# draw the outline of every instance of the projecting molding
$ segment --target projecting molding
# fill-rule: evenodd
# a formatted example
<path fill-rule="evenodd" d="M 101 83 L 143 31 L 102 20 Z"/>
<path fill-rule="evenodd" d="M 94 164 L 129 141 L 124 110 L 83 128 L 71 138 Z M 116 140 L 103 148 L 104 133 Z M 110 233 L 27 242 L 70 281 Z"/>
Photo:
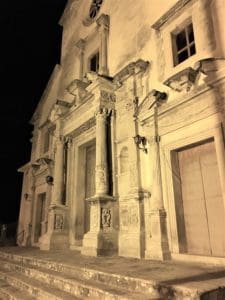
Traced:
<path fill-rule="evenodd" d="M 171 7 L 168 11 L 159 18 L 151 27 L 156 30 L 159 30 L 162 25 L 163 25 L 182 9 L 183 9 L 183 7 L 187 5 L 190 2 L 194 0 L 179 0 L 175 5 Z"/>

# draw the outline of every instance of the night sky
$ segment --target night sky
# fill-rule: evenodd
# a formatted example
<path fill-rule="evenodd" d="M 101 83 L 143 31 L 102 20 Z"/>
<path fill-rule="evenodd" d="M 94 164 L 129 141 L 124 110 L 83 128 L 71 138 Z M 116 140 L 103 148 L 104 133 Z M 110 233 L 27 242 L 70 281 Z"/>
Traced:
<path fill-rule="evenodd" d="M 60 62 L 61 27 L 57 24 L 65 6 L 67 0 L 6 0 L 0 2 L 0 93 L 0 139 L 1 143 L 0 150 L 0 164 L 1 168 L 0 191 L 0 222 L 9 223 L 17 220 L 19 211 L 20 200 L 22 184 L 22 174 L 18 173 L 17 169 L 30 160 L 31 145 L 29 141 L 31 137 L 32 127 L 29 123 L 36 106 L 41 97 L 50 75 L 56 63 Z"/>

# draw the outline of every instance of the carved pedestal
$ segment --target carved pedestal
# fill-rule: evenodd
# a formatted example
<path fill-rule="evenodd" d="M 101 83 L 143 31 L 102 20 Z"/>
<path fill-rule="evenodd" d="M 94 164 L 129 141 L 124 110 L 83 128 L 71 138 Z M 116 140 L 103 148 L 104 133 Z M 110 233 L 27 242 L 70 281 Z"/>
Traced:
<path fill-rule="evenodd" d="M 62 205 L 56 204 L 58 205 L 52 205 L 49 209 L 48 226 L 48 230 L 39 240 L 39 245 L 41 250 L 60 249 L 65 249 L 69 248 L 68 228 L 67 223 L 67 219 L 68 207 Z"/>
<path fill-rule="evenodd" d="M 167 235 L 166 218 L 166 213 L 164 209 L 158 209 L 156 210 L 151 210 L 150 213 L 150 221 L 151 227 L 150 225 L 151 231 L 150 236 L 151 237 L 146 239 L 146 246 L 145 257 L 146 259 L 161 260 L 167 260 L 171 258 L 169 248 Z"/>
<path fill-rule="evenodd" d="M 103 255 L 111 255 L 117 252 L 118 245 L 117 236 L 117 231 L 113 227 L 113 218 L 114 218 L 113 214 L 114 198 L 109 196 L 96 196 L 85 201 L 91 201 L 90 224 L 90 231 L 84 235 L 83 241 L 83 245 L 81 253 L 84 255 L 94 256 Z"/>
<path fill-rule="evenodd" d="M 140 258 L 144 256 L 144 226 L 143 222 L 144 216 L 144 200 L 149 194 L 141 192 L 135 192 L 137 193 L 130 194 L 126 197 L 120 200 L 120 223 L 119 246 L 119 256 L 133 257 Z"/>

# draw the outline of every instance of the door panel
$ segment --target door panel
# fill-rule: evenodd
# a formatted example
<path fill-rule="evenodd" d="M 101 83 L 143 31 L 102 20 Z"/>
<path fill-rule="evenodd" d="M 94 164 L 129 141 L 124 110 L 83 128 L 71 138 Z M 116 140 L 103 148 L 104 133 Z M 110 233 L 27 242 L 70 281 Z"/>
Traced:
<path fill-rule="evenodd" d="M 196 160 L 196 151 L 192 151 L 192 149 L 188 149 L 179 153 L 180 174 L 181 176 L 182 192 L 184 215 L 186 234 L 187 252 L 194 254 L 202 255 L 203 254 L 207 255 L 211 255 L 210 245 L 209 238 L 207 222 L 204 197 L 204 192 L 202 184 L 201 173 L 200 171 L 198 157 Z"/>
<path fill-rule="evenodd" d="M 178 152 L 180 171 L 185 225 L 187 244 L 187 252 L 191 254 L 204 255 L 225 256 L 225 240 L 224 235 L 225 229 L 224 212 L 224 208 L 221 190 L 214 142 L 210 141 L 201 145 L 198 145 Z"/>
<path fill-rule="evenodd" d="M 92 145 L 86 148 L 86 167 L 85 180 L 85 199 L 91 197 L 95 195 L 95 176 L 96 156 L 96 150 L 95 145 Z M 85 233 L 89 231 L 90 227 L 90 203 L 84 199 L 85 203 L 85 211 L 84 216 L 85 224 L 84 229 Z"/>

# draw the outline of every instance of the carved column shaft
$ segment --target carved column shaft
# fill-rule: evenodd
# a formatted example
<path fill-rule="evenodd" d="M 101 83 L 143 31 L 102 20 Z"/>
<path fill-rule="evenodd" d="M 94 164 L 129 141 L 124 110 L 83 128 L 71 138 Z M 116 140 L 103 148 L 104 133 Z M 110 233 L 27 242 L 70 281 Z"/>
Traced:
<path fill-rule="evenodd" d="M 107 154 L 107 118 L 108 114 L 107 110 L 101 110 L 96 113 L 96 195 L 107 195 L 108 193 L 109 188 L 108 183 L 108 175 Z"/>
<path fill-rule="evenodd" d="M 61 134 L 61 120 L 58 120 L 56 124 L 56 140 L 55 144 L 56 148 L 55 159 L 54 178 L 54 183 L 52 200 L 52 204 L 62 204 L 62 197 L 64 180 L 63 167 L 64 144 L 64 140 L 62 135 Z"/>

